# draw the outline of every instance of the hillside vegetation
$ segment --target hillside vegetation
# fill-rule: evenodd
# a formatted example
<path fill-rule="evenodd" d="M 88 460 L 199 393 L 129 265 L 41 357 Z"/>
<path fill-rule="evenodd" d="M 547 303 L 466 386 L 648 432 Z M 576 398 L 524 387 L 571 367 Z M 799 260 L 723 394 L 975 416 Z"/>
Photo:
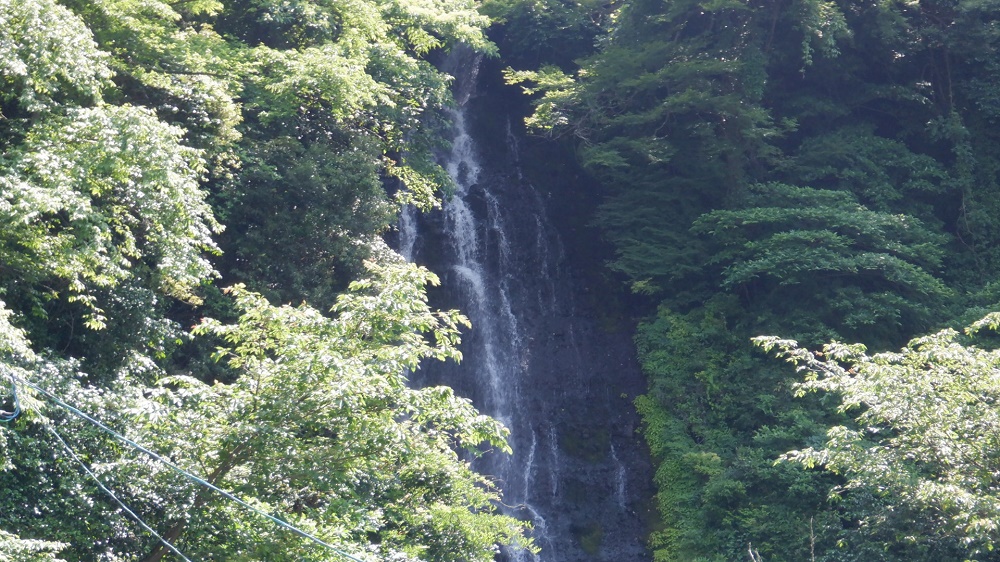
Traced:
<path fill-rule="evenodd" d="M 487 21 L 470 2 L 203 0 L 0 0 L 0 384 L 3 388 L 0 445 L 0 559 L 27 560 L 492 560 L 498 544 L 523 544 L 523 524 L 495 512 L 499 489 L 471 469 L 467 459 L 489 448 L 505 449 L 507 430 L 444 387 L 411 389 L 404 376 L 423 360 L 458 360 L 460 313 L 429 308 L 424 288 L 437 281 L 433 273 L 405 263 L 380 240 L 404 202 L 432 208 L 449 183 L 432 156 L 450 99 L 449 78 L 424 58 L 460 43 L 491 53 L 496 49 L 483 34 Z"/>
<path fill-rule="evenodd" d="M 603 204 L 593 221 L 615 250 L 609 265 L 638 297 L 637 347 L 650 390 L 635 403 L 645 418 L 645 436 L 657 463 L 659 525 L 651 539 L 657 561 L 812 560 L 992 560 L 1000 533 L 994 508 L 1000 493 L 996 440 L 998 392 L 993 317 L 978 320 L 998 305 L 1000 123 L 1000 5 L 989 1 L 751 1 L 625 0 L 610 6 L 575 4 L 572 21 L 592 22 L 593 47 L 577 49 L 575 57 L 528 60 L 507 71 L 535 100 L 528 126 L 574 147 L 580 163 L 600 182 Z M 764 348 L 781 350 L 800 367 L 795 370 L 750 342 L 762 334 Z M 536 3 L 497 0 L 511 17 Z M 547 19 L 538 17 L 533 29 L 558 37 Z M 509 34 L 504 47 L 517 48 L 516 35 Z"/>

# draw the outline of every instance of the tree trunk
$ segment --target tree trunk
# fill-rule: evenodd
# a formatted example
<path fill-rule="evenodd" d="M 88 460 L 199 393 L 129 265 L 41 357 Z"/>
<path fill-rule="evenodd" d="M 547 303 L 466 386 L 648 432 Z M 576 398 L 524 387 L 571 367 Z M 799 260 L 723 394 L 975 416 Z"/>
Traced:
<path fill-rule="evenodd" d="M 165 534 L 161 537 L 168 543 L 173 544 L 182 533 L 186 525 L 186 521 L 181 521 L 176 524 Z M 158 562 L 170 551 L 165 545 L 161 543 L 145 558 L 144 558 L 142 562 Z"/>
<path fill-rule="evenodd" d="M 238 445 L 231 451 L 223 455 L 222 460 L 216 468 L 205 480 L 213 485 L 246 458 L 244 454 L 249 448 L 249 442 L 245 442 Z M 177 523 L 161 537 L 167 542 L 173 544 L 180 536 L 186 527 L 186 521 L 182 520 Z M 158 562 L 171 551 L 162 541 L 142 562 Z M 196 509 L 206 504 L 211 491 L 203 488 L 196 497 L 192 508 Z"/>

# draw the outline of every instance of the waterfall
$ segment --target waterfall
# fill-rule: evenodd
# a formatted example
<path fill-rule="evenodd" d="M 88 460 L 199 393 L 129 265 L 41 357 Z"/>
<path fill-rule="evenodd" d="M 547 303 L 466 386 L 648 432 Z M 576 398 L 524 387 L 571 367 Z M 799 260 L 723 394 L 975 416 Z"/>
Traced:
<path fill-rule="evenodd" d="M 649 465 L 634 429 L 637 425 L 630 401 L 642 386 L 627 333 L 603 334 L 592 313 L 578 303 L 582 288 L 577 283 L 561 237 L 551 221 L 545 198 L 525 177 L 518 137 L 508 118 L 493 111 L 488 97 L 475 94 L 481 58 L 458 48 L 443 70 L 456 76 L 455 93 L 458 106 L 453 112 L 450 149 L 440 154 L 440 161 L 455 182 L 455 191 L 440 211 L 419 215 L 411 209 L 403 210 L 399 225 L 399 251 L 405 258 L 427 266 L 441 277 L 443 285 L 430 294 L 436 307 L 462 309 L 474 326 L 463 335 L 462 364 L 426 364 L 411 376 L 415 384 L 446 384 L 472 399 L 480 410 L 502 421 L 511 431 L 512 454 L 489 453 L 475 462 L 476 469 L 494 478 L 503 492 L 503 509 L 510 514 L 532 522 L 535 542 L 543 550 L 537 555 L 524 551 L 502 552 L 501 559 L 512 562 L 641 561 L 651 559 L 643 544 L 643 526 L 637 511 L 649 489 Z"/>

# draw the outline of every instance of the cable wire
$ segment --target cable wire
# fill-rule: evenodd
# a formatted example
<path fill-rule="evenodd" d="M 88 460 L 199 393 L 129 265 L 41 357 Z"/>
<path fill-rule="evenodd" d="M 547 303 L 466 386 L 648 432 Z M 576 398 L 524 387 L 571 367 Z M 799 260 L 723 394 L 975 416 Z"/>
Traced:
<path fill-rule="evenodd" d="M 166 547 L 186 562 L 192 562 L 173 545 L 159 534 L 147 524 L 114 494 L 110 489 L 106 487 L 93 471 L 85 464 L 52 426 L 46 424 L 45 426 L 60 443 L 66 451 L 94 481 L 100 489 L 112 499 L 133 519 L 144 529 L 156 538 Z"/>
<path fill-rule="evenodd" d="M 54 403 L 99 428 L 118 440 L 140 451 L 192 481 L 210 489 L 282 527 L 298 535 L 326 548 L 339 555 L 354 562 L 366 562 L 341 550 L 311 534 L 277 517 L 273 516 L 258 509 L 243 500 L 196 475 L 178 466 L 167 459 L 119 433 L 78 409 L 66 403 L 53 393 L 22 378 L 11 375 L 26 385 L 46 396 Z"/>

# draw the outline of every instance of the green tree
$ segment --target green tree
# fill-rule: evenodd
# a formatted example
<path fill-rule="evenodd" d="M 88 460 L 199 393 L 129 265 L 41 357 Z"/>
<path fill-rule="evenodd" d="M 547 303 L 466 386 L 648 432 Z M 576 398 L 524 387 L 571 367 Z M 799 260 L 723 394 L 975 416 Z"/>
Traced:
<path fill-rule="evenodd" d="M 231 39 L 229 47 L 242 74 L 243 136 L 237 150 L 240 166 L 213 185 L 220 214 L 234 229 L 219 239 L 226 256 L 219 267 L 234 280 L 284 301 L 307 300 L 325 309 L 353 276 L 362 272 L 362 261 L 372 253 L 374 237 L 391 226 L 398 203 L 413 203 L 425 210 L 439 204 L 439 195 L 450 186 L 450 178 L 432 158 L 446 124 L 443 110 L 451 101 L 449 78 L 424 59 L 429 51 L 448 49 L 461 42 L 490 53 L 496 50 L 481 31 L 488 21 L 475 12 L 473 4 L 464 0 L 432 5 L 403 2 L 252 2 L 228 7 L 217 16 L 216 30 Z M 386 186 L 391 185 L 395 200 L 386 196 Z"/>
<path fill-rule="evenodd" d="M 596 41 L 612 23 L 617 2 L 598 0 L 488 0 L 482 3 L 481 11 L 490 17 L 498 31 L 490 35 L 495 37 L 503 54 L 504 63 L 516 68 L 536 68 L 543 65 L 555 65 L 566 69 L 575 68 L 575 61 L 594 52 Z"/>
<path fill-rule="evenodd" d="M 938 310 L 949 289 L 932 273 L 940 268 L 946 237 L 934 231 L 912 216 L 874 212 L 857 203 L 857 199 L 846 191 L 824 190 L 773 183 L 750 186 L 743 209 L 712 211 L 696 220 L 693 231 L 710 235 L 719 246 L 711 261 L 722 266 L 722 286 L 742 294 L 751 308 L 780 318 L 787 310 L 787 301 L 813 309 L 808 321 L 794 328 L 799 333 L 809 333 L 808 324 L 817 322 L 840 333 L 866 330 L 869 341 L 890 340 L 902 327 L 928 326 L 930 312 Z"/>
<path fill-rule="evenodd" d="M 91 33 L 84 23 L 65 8 L 52 1 L 38 0 L 19 2 L 4 0 L 0 5 L 0 14 L 3 62 L 0 68 L 3 84 L 0 94 L 3 104 L 5 143 L 18 138 L 14 133 L 24 131 L 23 123 L 29 122 L 32 115 L 43 115 L 60 106 L 92 103 L 100 99 L 111 75 L 107 55 L 98 50 Z"/>
<path fill-rule="evenodd" d="M 9 560 L 16 560 L 20 562 L 63 562 L 62 559 L 55 557 L 57 553 L 67 545 L 60 543 L 35 540 L 24 540 L 4 531 L 0 531 L 0 554 Z"/>
<path fill-rule="evenodd" d="M 238 375 L 232 383 L 207 384 L 189 376 L 160 374 L 158 386 L 146 389 L 129 381 L 129 373 L 104 390 L 81 387 L 72 365 L 47 366 L 29 355 L 20 359 L 19 378 L 32 377 L 137 441 L 169 455 L 174 462 L 205 477 L 207 481 L 245 497 L 265 512 L 278 514 L 328 542 L 365 559 L 445 560 L 493 560 L 496 544 L 527 544 L 522 523 L 495 512 L 499 494 L 489 479 L 475 473 L 457 450 L 476 455 L 488 447 L 506 451 L 506 429 L 445 387 L 410 389 L 403 375 L 426 359 L 458 359 L 459 326 L 467 321 L 455 312 L 435 312 L 428 307 L 423 284 L 437 281 L 431 273 L 408 264 L 373 265 L 368 279 L 357 282 L 338 302 L 332 319 L 309 307 L 274 307 L 258 295 L 236 287 L 232 292 L 242 316 L 234 325 L 208 321 L 198 330 L 215 334 L 226 343 L 218 352 Z M 160 560 L 168 551 L 115 515 L 116 509 L 71 465 L 50 466 L 52 441 L 40 424 L 54 423 L 101 473 L 165 537 L 191 558 L 339 560 L 339 556 L 301 538 L 127 450 L 92 427 L 78 423 L 58 408 L 41 410 L 51 421 L 39 417 L 38 402 L 30 402 L 32 421 L 18 422 L 18 432 L 5 436 L 4 447 L 17 469 L 0 473 L 7 492 L 0 500 L 25 501 L 24 481 L 35 481 L 32 512 L 5 508 L 0 524 L 69 543 L 67 555 L 88 561 L 103 551 L 134 561 L 147 548 L 146 561 Z M 54 525 L 72 512 L 82 512 L 80 501 L 90 504 L 89 514 L 75 525 Z M 111 539 L 95 545 L 85 537 L 103 533 Z M 10 454 L 27 447 L 36 453 Z"/>
<path fill-rule="evenodd" d="M 885 502 L 863 515 L 863 522 L 876 529 L 880 525 L 901 525 L 894 533 L 904 541 L 926 546 L 939 542 L 957 543 L 969 559 L 990 559 L 1000 533 L 996 522 L 1000 513 L 1000 492 L 996 481 L 999 416 L 995 405 L 1000 395 L 1000 382 L 997 378 L 1000 354 L 995 345 L 1000 318 L 995 312 L 969 326 L 963 333 L 950 329 L 914 339 L 903 350 L 868 355 L 864 346 L 831 342 L 815 353 L 801 347 L 794 341 L 762 336 L 755 341 L 766 350 L 775 350 L 805 374 L 805 381 L 796 385 L 799 396 L 809 392 L 829 393 L 839 402 L 838 410 L 852 416 L 851 424 L 831 426 L 822 445 L 789 452 L 783 458 L 810 468 L 821 467 L 845 477 L 846 483 L 835 494 L 871 493 Z M 892 510 L 901 510 L 913 518 L 908 523 L 892 516 Z"/>
<path fill-rule="evenodd" d="M 242 318 L 231 326 L 208 321 L 199 330 L 213 332 L 228 343 L 220 352 L 240 374 L 234 383 L 207 385 L 189 377 L 166 377 L 151 400 L 160 406 L 144 414 L 144 433 L 225 488 L 247 490 L 257 500 L 357 552 L 369 551 L 381 558 L 403 553 L 418 560 L 493 560 L 492 545 L 519 540 L 522 526 L 515 520 L 495 514 L 492 502 L 500 499 L 492 485 L 456 455 L 458 447 L 475 452 L 480 445 L 507 450 L 504 428 L 443 387 L 411 389 L 402 374 L 418 367 L 422 359 L 456 359 L 459 325 L 467 322 L 455 312 L 434 312 L 427 307 L 423 284 L 437 281 L 433 275 L 412 265 L 373 266 L 370 279 L 353 283 L 353 291 L 340 297 L 333 320 L 308 307 L 273 307 L 257 295 L 233 289 Z M 228 553 L 234 557 L 267 558 L 279 554 L 305 559 L 327 559 L 295 536 L 280 538 L 200 490 L 188 501 L 202 512 L 176 524 L 169 535 L 190 537 L 180 541 L 191 553 Z M 237 544 L 211 530 L 230 518 L 240 519 L 249 536 L 262 533 L 253 544 Z"/>
<path fill-rule="evenodd" d="M 272 298 L 284 302 L 305 300 L 315 306 L 331 304 L 340 290 L 364 271 L 362 263 L 371 253 L 375 234 L 386 230 L 394 219 L 396 207 L 387 197 L 379 174 L 381 163 L 377 146 L 366 137 L 344 138 L 339 142 L 319 141 L 307 144 L 285 135 L 270 139 L 260 139 L 247 148 L 243 157 L 244 169 L 239 175 L 240 197 L 228 201 L 223 212 L 231 224 L 219 241 L 230 249 L 222 265 L 234 279 L 252 280 L 255 287 Z"/>
<path fill-rule="evenodd" d="M 104 104 L 104 92 L 110 88 L 110 58 L 99 50 L 81 19 L 50 1 L 0 3 L 0 15 L 10 24 L 4 26 L 4 49 L 9 49 L 4 91 L 5 158 L 0 163 L 0 257 L 0 286 L 8 307 L 18 312 L 18 322 L 29 324 L 36 343 L 67 348 L 77 319 L 95 329 L 105 325 L 103 310 L 110 291 L 124 283 L 140 282 L 157 293 L 196 302 L 195 289 L 215 272 L 204 255 L 217 249 L 211 235 L 220 228 L 206 202 L 200 183 L 204 169 L 201 151 L 183 145 L 183 130 L 163 123 L 151 111 L 136 106 Z"/>
<path fill-rule="evenodd" d="M 731 560 L 745 557 L 750 541 L 765 559 L 806 559 L 814 532 L 816 557 L 841 560 L 950 560 L 955 544 L 887 549 L 888 535 L 866 534 L 852 527 L 867 511 L 888 513 L 884 498 L 855 495 L 838 504 L 824 504 L 825 489 L 836 483 L 836 475 L 770 466 L 770 459 L 814 440 L 827 424 L 840 423 L 817 402 L 788 402 L 789 376 L 755 359 L 745 342 L 759 333 L 785 333 L 813 345 L 835 338 L 857 339 L 880 349 L 893 347 L 957 314 L 975 290 L 995 276 L 995 127 L 987 126 L 996 43 L 995 8 L 986 2 L 854 3 L 835 1 L 735 2 L 623 2 L 595 54 L 579 61 L 580 69 L 551 66 L 508 74 L 536 98 L 536 110 L 527 123 L 563 140 L 574 140 L 580 161 L 601 182 L 604 201 L 594 220 L 616 253 L 609 264 L 633 291 L 649 296 L 637 337 L 641 363 L 650 378 L 650 392 L 638 402 L 657 464 L 658 503 L 665 528 L 653 537 L 654 556 L 663 560 Z"/>
<path fill-rule="evenodd" d="M 402 376 L 426 358 L 457 358 L 457 314 L 430 312 L 423 289 L 431 274 L 401 265 L 377 237 L 389 226 L 396 204 L 384 188 L 397 177 L 396 201 L 433 207 L 448 178 L 431 156 L 451 80 L 425 60 L 427 53 L 463 42 L 493 52 L 473 3 L 353 2 L 194 2 L 0 0 L 0 123 L 4 155 L 0 162 L 0 354 L 2 372 L 43 386 L 196 471 L 366 559 L 491 560 L 498 543 L 521 543 L 523 525 L 496 513 L 497 490 L 462 459 L 484 447 L 505 448 L 505 429 L 444 388 L 410 390 Z M 31 392 L 19 388 L 26 414 L 0 430 L 1 527 L 18 531 L 0 546 L 52 558 L 58 542 L 67 544 L 60 556 L 76 560 L 156 560 L 166 552 L 126 520 L 77 466 L 56 453 L 48 427 L 65 434 L 87 463 L 149 521 L 198 559 L 332 559 L 324 552 L 196 489 L 58 409 L 43 409 Z M 311 299 L 338 306 L 327 316 L 307 307 L 278 308 L 245 289 L 225 297 L 209 285 L 217 270 L 287 300 Z M 235 324 L 206 323 L 194 345 L 171 355 L 189 336 L 179 325 L 195 321 L 202 298 Z M 213 341 L 228 341 L 231 366 L 208 368 L 199 352 Z M 373 278 L 338 300 L 337 295 L 371 257 Z M 216 216 L 234 224 L 234 236 L 220 239 Z M 211 260 L 221 247 L 232 261 Z"/>

